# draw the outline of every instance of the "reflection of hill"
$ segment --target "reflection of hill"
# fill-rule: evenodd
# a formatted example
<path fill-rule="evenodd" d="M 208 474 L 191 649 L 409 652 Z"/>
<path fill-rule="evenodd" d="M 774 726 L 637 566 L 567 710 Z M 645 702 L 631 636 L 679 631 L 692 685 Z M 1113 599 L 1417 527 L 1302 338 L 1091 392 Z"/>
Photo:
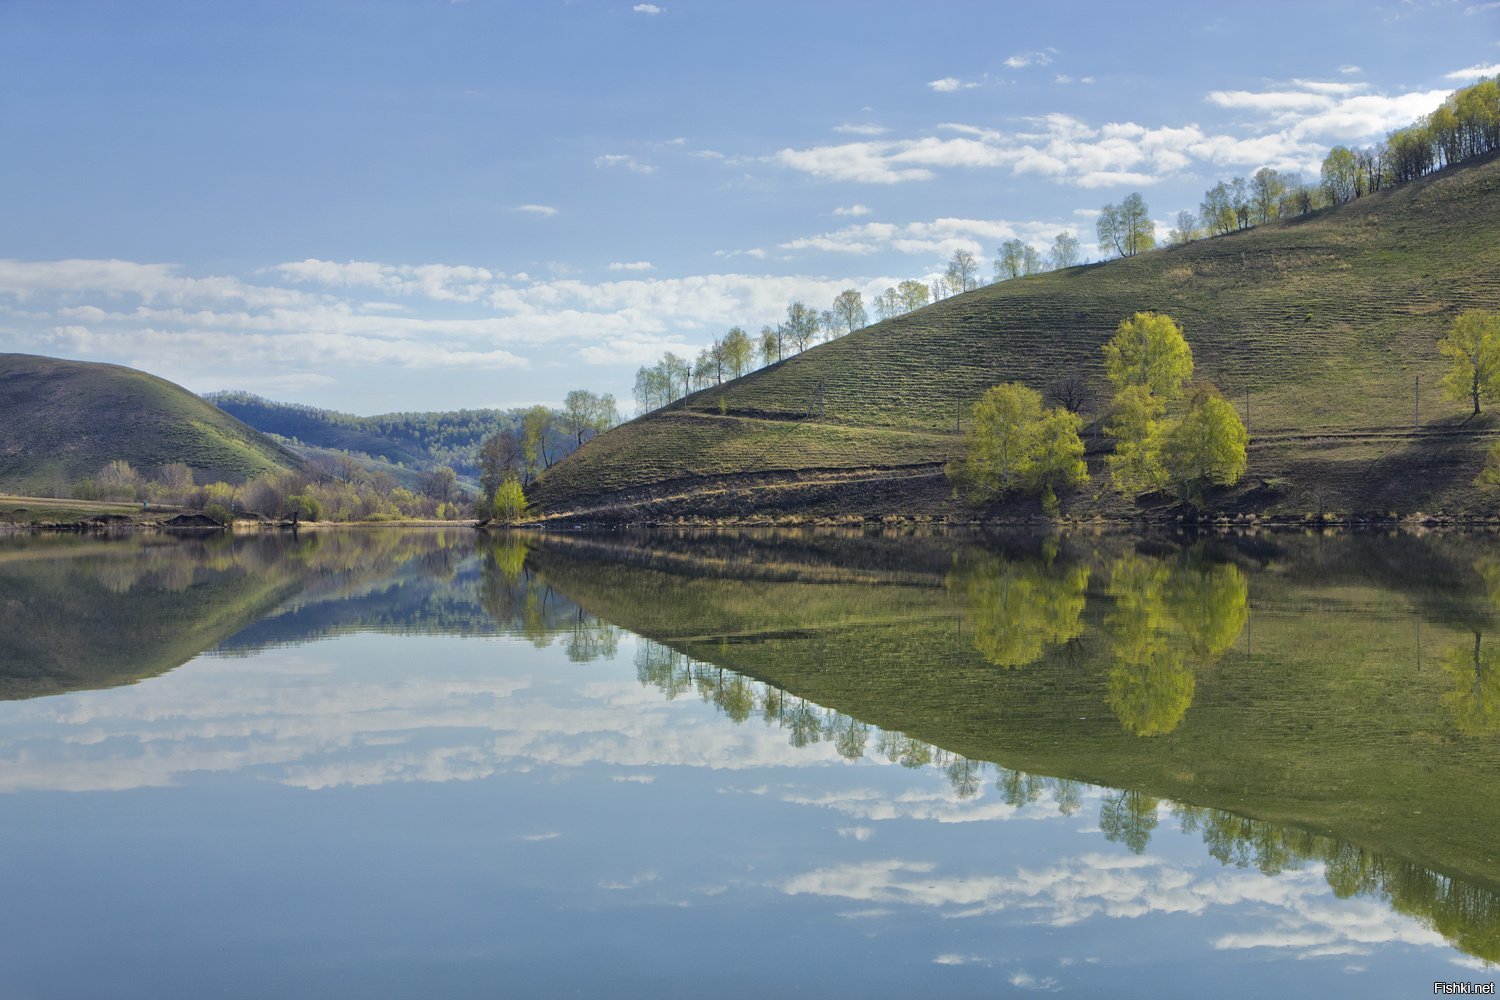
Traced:
<path fill-rule="evenodd" d="M 473 560 L 471 531 L 348 531 L 182 539 L 133 538 L 116 541 L 58 538 L 0 549 L 0 698 L 21 698 L 128 683 L 171 670 L 205 650 L 246 651 L 266 645 L 304 642 L 330 633 L 365 628 L 401 631 L 449 632 L 494 631 L 494 619 L 473 601 L 479 571 Z"/>
<path fill-rule="evenodd" d="M 159 545 L 140 538 L 108 543 L 92 540 L 48 546 L 47 558 L 39 558 L 36 543 L 29 540 L 24 559 L 10 558 L 23 550 L 0 553 L 0 698 L 13 699 L 128 683 L 171 670 L 269 611 L 298 588 L 297 576 L 281 568 L 283 550 L 294 543 L 279 537 L 249 540 L 217 537 L 205 540 L 181 540 Z"/>
<path fill-rule="evenodd" d="M 917 542 L 917 565 L 949 567 L 945 576 L 916 574 L 874 586 L 839 582 L 824 552 L 800 580 L 794 555 L 779 549 L 774 575 L 748 568 L 706 577 L 663 569 L 660 554 L 640 551 L 633 566 L 619 560 L 629 547 L 611 539 L 607 562 L 587 539 L 547 537 L 534 547 L 527 564 L 592 613 L 652 639 L 675 654 L 758 679 L 791 703 L 801 698 L 969 759 L 1197 804 L 1287 831 L 1326 831 L 1367 851 L 1489 888 L 1500 886 L 1500 859 L 1492 850 L 1500 803 L 1486 792 L 1500 776 L 1500 746 L 1456 731 L 1445 700 L 1453 683 L 1433 654 L 1468 636 L 1468 622 L 1489 617 L 1482 581 L 1459 542 L 1412 540 L 1404 543 L 1423 570 L 1406 583 L 1402 561 L 1379 554 L 1383 539 L 1288 539 L 1269 546 L 1136 547 L 1120 539 L 1075 539 L 1025 552 L 969 551 L 941 537 Z M 715 543 L 675 542 L 672 563 L 723 560 Z M 848 547 L 864 564 L 879 563 L 881 542 L 853 540 Z M 1315 576 L 1297 569 L 1306 554 L 1321 568 Z M 1036 618 L 1023 629 L 1010 628 L 1021 614 Z"/>

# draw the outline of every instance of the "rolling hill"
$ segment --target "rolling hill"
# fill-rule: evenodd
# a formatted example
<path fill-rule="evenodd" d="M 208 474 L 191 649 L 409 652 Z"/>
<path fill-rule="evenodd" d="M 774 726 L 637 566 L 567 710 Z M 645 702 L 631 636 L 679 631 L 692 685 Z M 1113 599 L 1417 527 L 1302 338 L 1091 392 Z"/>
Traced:
<path fill-rule="evenodd" d="M 274 469 L 300 467 L 300 457 L 179 386 L 143 372 L 119 366 L 17 354 L 0 354 L 0 490 L 38 495 L 65 495 L 68 484 L 95 475 L 106 463 L 120 458 L 147 474 L 165 463 L 183 462 L 193 469 L 201 481 L 240 482 Z"/>
<path fill-rule="evenodd" d="M 1492 155 L 1310 215 L 1132 257 L 992 284 L 855 332 L 637 419 L 597 438 L 548 472 L 534 490 L 534 505 L 549 516 L 590 520 L 661 520 L 682 516 L 742 518 L 769 514 L 958 514 L 940 465 L 963 450 L 956 423 L 987 387 L 1015 379 L 1042 390 L 1063 376 L 1102 380 L 1101 348 L 1122 318 L 1144 309 L 1167 312 L 1182 324 L 1195 354 L 1198 378 L 1212 381 L 1250 417 L 1249 495 L 1220 501 L 1254 511 L 1473 511 L 1485 502 L 1470 486 L 1495 427 L 1488 413 L 1472 421 L 1464 404 L 1443 399 L 1437 389 L 1446 365 L 1435 344 L 1457 314 L 1468 308 L 1500 308 L 1500 158 Z M 1072 512 L 1135 510 L 1101 489 L 1100 404 L 1085 412 L 1094 483 L 1067 503 Z"/>

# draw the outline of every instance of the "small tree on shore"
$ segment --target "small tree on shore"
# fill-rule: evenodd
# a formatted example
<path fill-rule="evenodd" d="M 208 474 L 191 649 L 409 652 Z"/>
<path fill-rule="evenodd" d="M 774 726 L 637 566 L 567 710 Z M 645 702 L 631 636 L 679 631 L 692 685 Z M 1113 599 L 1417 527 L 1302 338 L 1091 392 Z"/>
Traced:
<path fill-rule="evenodd" d="M 991 387 L 974 407 L 971 427 L 966 437 L 966 455 L 962 462 L 951 463 L 947 474 L 956 485 L 965 488 L 977 502 L 991 500 L 1012 492 L 1042 493 L 1049 505 L 1055 503 L 1055 491 L 1088 482 L 1082 443 L 1078 435 L 1082 418 L 1063 409 L 1044 409 L 1038 392 L 1017 382 Z"/>
<path fill-rule="evenodd" d="M 1476 309 L 1464 312 L 1455 319 L 1447 334 L 1438 342 L 1439 350 L 1453 362 L 1443 381 L 1445 395 L 1457 400 L 1472 399 L 1473 415 L 1479 415 L 1481 399 L 1493 399 L 1500 391 L 1500 312 Z"/>

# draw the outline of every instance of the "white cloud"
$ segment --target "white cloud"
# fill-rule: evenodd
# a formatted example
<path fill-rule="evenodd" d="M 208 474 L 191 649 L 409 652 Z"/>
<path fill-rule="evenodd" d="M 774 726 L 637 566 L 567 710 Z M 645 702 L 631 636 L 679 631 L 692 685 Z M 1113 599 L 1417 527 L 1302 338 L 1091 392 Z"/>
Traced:
<path fill-rule="evenodd" d="M 639 3 L 632 6 L 632 11 L 638 13 L 653 16 L 661 14 L 665 12 L 664 8 L 655 4 L 649 3 Z"/>
<path fill-rule="evenodd" d="M 932 79 L 926 85 L 942 94 L 950 94 L 957 90 L 972 90 L 980 85 L 973 81 L 964 81 L 956 76 L 945 76 L 941 79 Z"/>
<path fill-rule="evenodd" d="M 1500 75 L 1500 63 L 1486 65 L 1475 65 L 1468 68 L 1444 74 L 1444 79 L 1462 82 L 1467 81 L 1475 81 L 1485 77 L 1491 77 Z M 1491 6 L 1500 6 L 1499 4 Z"/>
<path fill-rule="evenodd" d="M 654 269 L 654 265 L 646 261 L 636 261 L 634 262 L 611 262 L 608 266 L 609 271 L 640 272 L 649 271 Z"/>
<path fill-rule="evenodd" d="M 656 166 L 637 160 L 634 156 L 623 154 L 604 154 L 595 158 L 594 163 L 596 167 L 605 168 L 620 167 L 640 174 L 652 174 L 656 171 Z"/>
<path fill-rule="evenodd" d="M 1044 51 L 1026 52 L 1014 54 L 1004 61 L 1006 66 L 1016 70 L 1030 65 L 1043 66 L 1049 65 L 1053 61 L 1052 54 L 1056 52 L 1055 48 Z"/>
<path fill-rule="evenodd" d="M 630 277 L 591 284 L 569 276 L 537 281 L 467 264 L 394 265 L 377 262 L 306 259 L 259 271 L 265 285 L 224 277 L 188 278 L 179 266 L 111 261 L 0 261 L 0 307 L 26 305 L 25 327 L 9 334 L 15 349 L 109 361 L 182 376 L 179 381 L 198 390 L 225 388 L 231 381 L 269 376 L 267 358 L 287 372 L 318 371 L 328 366 L 402 365 L 417 368 L 527 368 L 530 350 L 545 347 L 549 359 L 574 357 L 593 364 L 640 363 L 666 349 L 695 352 L 711 330 L 773 321 L 791 300 L 831 301 L 842 288 L 865 283 L 849 276 L 706 274 L 669 278 Z M 623 275 L 649 262 L 624 262 Z M 755 248 L 740 253 L 760 259 L 766 251 Z"/>
<path fill-rule="evenodd" d="M 840 133 L 873 137 L 887 133 L 889 129 L 885 126 L 873 123 L 842 123 L 834 127 L 833 131 Z"/>
<path fill-rule="evenodd" d="M 1059 230 L 1072 228 L 1055 222 L 1032 220 L 1019 222 L 945 217 L 925 222 L 913 222 L 900 225 L 888 223 L 863 223 L 824 233 L 793 239 L 780 245 L 781 249 L 796 251 L 808 250 L 857 255 L 868 255 L 892 251 L 909 254 L 919 254 L 947 258 L 958 248 L 982 255 L 996 244 L 1007 239 L 1020 238 L 1030 241 L 1049 241 Z"/>
<path fill-rule="evenodd" d="M 837 216 L 852 217 L 862 217 L 871 214 L 871 209 L 864 205 L 856 203 L 856 204 L 849 206 L 838 207 L 833 210 L 833 215 Z"/>
<path fill-rule="evenodd" d="M 1363 71 L 1360 66 L 1353 64 L 1344 64 L 1337 69 L 1341 74 L 1350 75 L 1362 73 Z"/>
<path fill-rule="evenodd" d="M 1493 2 L 1489 2 L 1473 4 L 1465 8 L 1465 14 L 1472 15 L 1492 10 L 1500 9 L 1500 0 L 1493 0 Z"/>
<path fill-rule="evenodd" d="M 773 158 L 783 166 L 832 181 L 890 184 L 931 180 L 950 169 L 1005 169 L 1016 175 L 1035 174 L 1083 188 L 1143 186 L 1192 172 L 1200 166 L 1315 170 L 1329 145 L 1371 140 L 1432 110 L 1447 94 L 1443 91 L 1415 91 L 1392 95 L 1367 93 L 1365 84 L 1300 79 L 1261 91 L 1213 91 L 1205 96 L 1209 104 L 1243 113 L 1246 120 L 1210 133 L 1197 124 L 1147 125 L 1135 122 L 1110 122 L 1095 126 L 1069 115 L 1054 112 L 1034 118 L 1012 131 L 951 122 L 940 123 L 937 129 L 958 134 L 843 143 L 780 151 Z M 1470 73 L 1500 69 L 1496 67 L 1475 67 Z"/>
<path fill-rule="evenodd" d="M 522 212 L 548 217 L 558 214 L 558 209 L 552 206 L 540 204 L 524 204 L 517 206 L 516 210 Z"/>

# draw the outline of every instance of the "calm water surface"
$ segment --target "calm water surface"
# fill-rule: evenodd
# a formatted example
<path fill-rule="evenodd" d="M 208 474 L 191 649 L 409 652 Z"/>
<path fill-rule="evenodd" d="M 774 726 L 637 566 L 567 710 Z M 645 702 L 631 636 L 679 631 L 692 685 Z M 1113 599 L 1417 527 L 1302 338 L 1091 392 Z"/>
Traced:
<path fill-rule="evenodd" d="M 477 537 L 473 531 L 356 531 L 204 540 L 0 538 L 0 997 L 1006 996 L 1045 992 L 1115 996 L 1432 996 L 1433 981 L 1494 982 L 1500 948 L 1500 544 L 1488 538 L 1268 538 L 1234 541 L 892 537 L 865 534 Z"/>

